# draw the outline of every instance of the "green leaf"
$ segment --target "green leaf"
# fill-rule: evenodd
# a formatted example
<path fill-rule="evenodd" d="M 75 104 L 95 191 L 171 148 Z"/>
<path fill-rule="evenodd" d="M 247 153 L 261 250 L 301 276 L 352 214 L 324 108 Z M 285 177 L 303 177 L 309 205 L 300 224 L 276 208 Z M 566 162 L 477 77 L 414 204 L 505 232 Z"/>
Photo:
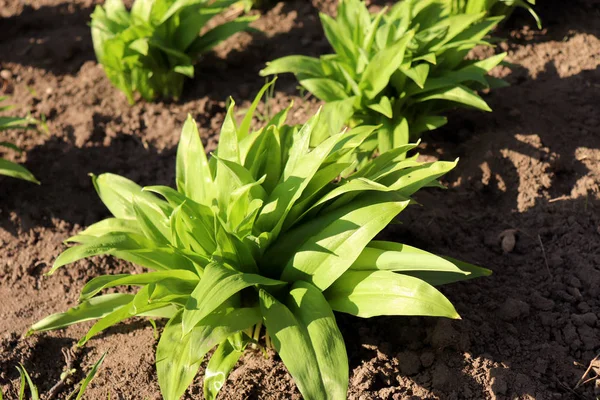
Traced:
<path fill-rule="evenodd" d="M 92 180 L 98 194 L 103 202 L 109 210 L 115 217 L 125 219 L 135 219 L 136 217 L 133 207 L 133 200 L 134 196 L 140 200 L 164 209 L 164 205 L 162 205 L 160 200 L 150 193 L 142 191 L 141 187 L 129 179 L 109 173 L 105 173 L 98 176 L 91 174 Z"/>
<path fill-rule="evenodd" d="M 428 76 L 430 68 L 429 64 L 426 63 L 422 63 L 408 69 L 401 69 L 403 73 L 416 83 L 419 88 L 423 88 Z"/>
<path fill-rule="evenodd" d="M 368 98 L 373 98 L 383 90 L 388 84 L 393 73 L 397 71 L 403 61 L 407 44 L 413 37 L 413 33 L 408 33 L 391 46 L 380 51 L 375 55 L 367 66 L 360 79 L 359 86 Z"/>
<path fill-rule="evenodd" d="M 212 263 L 207 266 L 204 272 L 203 276 L 198 285 L 191 294 L 183 312 L 182 319 L 183 333 L 186 334 L 192 330 L 195 326 L 233 295 L 248 287 L 261 285 L 270 286 L 281 286 L 286 284 L 280 281 L 271 279 L 254 274 L 241 273 L 216 263 Z"/>
<path fill-rule="evenodd" d="M 20 165 L 1 158 L 0 159 L 0 175 L 3 175 L 24 180 L 38 184 L 41 183 L 35 178 L 31 172 L 24 167 Z"/>
<path fill-rule="evenodd" d="M 349 269 L 356 270 L 367 270 L 371 271 L 380 270 L 384 270 L 398 272 L 425 271 L 434 272 L 447 272 L 462 275 L 466 277 L 469 273 L 461 269 L 453 263 L 443 258 L 417 248 L 403 244 L 390 242 L 372 241 L 361 253 Z"/>
<path fill-rule="evenodd" d="M 239 141 L 243 140 L 250 132 L 250 126 L 256 109 L 265 92 L 276 83 L 276 78 L 275 78 L 269 82 L 262 87 L 256 96 L 250 107 L 247 111 L 238 129 L 237 136 Z"/>
<path fill-rule="evenodd" d="M 329 399 L 327 389 L 324 385 L 319 368 L 319 363 L 306 328 L 302 326 L 292 312 L 283 304 L 278 301 L 263 289 L 259 290 L 260 306 L 263 318 L 274 347 L 289 371 L 304 398 L 309 399 Z"/>
<path fill-rule="evenodd" d="M 109 233 L 116 232 L 127 232 L 139 235 L 143 235 L 143 234 L 135 220 L 112 218 L 108 218 L 95 223 L 90 226 L 78 234 L 65 240 L 66 243 L 73 242 L 84 243 Z"/>
<path fill-rule="evenodd" d="M 168 278 L 173 281 L 178 280 L 185 287 L 189 287 L 190 292 L 195 288 L 199 280 L 198 275 L 186 270 L 175 270 L 145 273 L 132 275 L 132 274 L 105 275 L 94 278 L 87 283 L 82 290 L 80 296 L 80 301 L 86 300 L 94 296 L 102 290 L 107 288 L 127 285 L 140 286 L 158 282 Z"/>
<path fill-rule="evenodd" d="M 319 13 L 319 15 L 324 32 L 329 42 L 337 54 L 349 61 L 356 61 L 357 52 L 356 45 L 352 42 L 352 38 L 345 34 L 344 30 L 340 26 L 338 22 L 329 16 L 323 13 Z"/>
<path fill-rule="evenodd" d="M 286 56 L 267 63 L 267 66 L 259 72 L 260 76 L 266 76 L 275 74 L 286 73 L 301 74 L 313 77 L 324 77 L 325 75 L 319 59 L 312 57 L 297 55 L 292 56 Z"/>
<path fill-rule="evenodd" d="M 205 370 L 203 387 L 204 397 L 207 400 L 214 400 L 227 379 L 229 374 L 243 353 L 245 346 L 240 349 L 235 348 L 231 343 L 230 339 L 227 339 L 221 343 L 211 357 Z"/>
<path fill-rule="evenodd" d="M 348 360 L 342 335 L 337 326 L 333 312 L 320 290 L 306 282 L 298 281 L 293 285 L 288 298 L 287 305 L 298 321 L 306 330 L 316 357 L 321 379 L 326 390 L 328 399 L 346 399 L 348 387 Z"/>
<path fill-rule="evenodd" d="M 28 331 L 27 335 L 37 332 L 52 330 L 62 328 L 77 323 L 100 318 L 127 304 L 132 300 L 134 296 L 130 294 L 125 294 L 115 293 L 95 297 L 81 303 L 77 306 L 72 308 L 66 312 L 51 315 L 35 323 Z"/>
<path fill-rule="evenodd" d="M 426 282 L 434 286 L 439 286 L 476 278 L 488 276 L 492 274 L 490 270 L 448 257 L 442 255 L 442 258 L 451 263 L 457 268 L 462 271 L 462 274 L 440 271 L 422 271 L 402 272 L 406 274 L 413 276 Z"/>
<path fill-rule="evenodd" d="M 19 365 L 21 366 L 16 368 L 19 371 L 21 383 L 20 386 L 19 400 L 24 399 L 25 383 L 26 382 L 31 394 L 31 400 L 39 400 L 39 395 L 38 390 L 36 386 L 33 382 L 28 373 L 22 364 Z"/>
<path fill-rule="evenodd" d="M 388 193 L 375 193 L 339 209 L 321 218 L 324 223 L 307 222 L 320 230 L 316 232 L 310 227 L 301 227 L 289 232 L 286 236 L 294 238 L 295 242 L 301 244 L 293 252 L 282 273 L 282 279 L 291 282 L 302 280 L 310 282 L 323 291 L 328 287 L 346 271 L 358 257 L 365 246 L 399 213 L 408 205 L 409 201 Z"/>
<path fill-rule="evenodd" d="M 428 283 L 411 276 L 398 274 L 388 271 L 359 271 L 349 270 L 340 277 L 324 294 L 333 310 L 365 318 L 383 315 L 415 315 L 460 318 L 456 311 L 448 299 Z"/>
<path fill-rule="evenodd" d="M 166 247 L 157 247 L 150 241 L 144 237 L 132 233 L 124 232 L 113 232 L 93 239 L 87 240 L 83 244 L 69 248 L 59 255 L 48 274 L 52 274 L 59 268 L 63 266 L 88 257 L 100 255 L 109 254 L 138 264 L 149 268 L 161 270 L 174 269 L 186 269 L 194 271 L 195 267 L 184 257 L 172 248 Z"/>
<path fill-rule="evenodd" d="M 261 317 L 259 308 L 240 308 L 219 311 L 212 314 L 204 320 L 201 324 L 194 327 L 189 334 L 183 336 L 181 313 L 179 313 L 169 321 L 162 334 L 156 350 L 156 360 L 157 372 L 161 393 L 165 400 L 179 400 L 193 380 L 203 359 L 207 352 L 232 334 L 248 328 L 259 322 Z"/>
<path fill-rule="evenodd" d="M 379 102 L 380 103 L 369 104 L 368 107 L 369 108 L 383 115 L 388 118 L 393 118 L 393 114 L 392 107 L 390 100 L 387 96 L 382 96 Z"/>
<path fill-rule="evenodd" d="M 89 372 L 86 376 L 82 381 L 79 391 L 75 400 L 79 400 L 83 399 L 83 396 L 87 387 L 91 382 L 95 376 L 99 368 L 102 364 L 106 356 L 107 352 L 105 352 L 98 361 L 94 364 Z"/>
<path fill-rule="evenodd" d="M 349 97 L 349 95 L 345 90 L 342 84 L 334 80 L 326 78 L 306 78 L 299 81 L 303 87 L 319 99 L 327 102 L 331 102 L 345 99 Z"/>
<path fill-rule="evenodd" d="M 177 187 L 180 193 L 193 200 L 201 204 L 209 205 L 213 196 L 213 181 L 211 172 L 209 168 L 204 148 L 201 141 L 196 123 L 189 114 L 183 127 L 177 151 L 176 176 Z"/>
<path fill-rule="evenodd" d="M 310 141 L 310 135 L 316 121 L 313 117 L 302 129 L 299 134 L 299 138 L 290 151 L 290 157 L 285 167 L 283 176 L 269 197 L 258 218 L 257 225 L 263 232 L 273 232 L 277 235 L 287 215 L 304 190 L 332 149 L 339 140 L 339 135 L 331 137 L 307 154 L 305 152 Z"/>
<path fill-rule="evenodd" d="M 491 112 L 491 109 L 484 100 L 473 91 L 462 85 L 458 85 L 457 87 L 445 88 L 429 92 L 422 96 L 415 98 L 415 102 L 423 102 L 433 100 L 443 100 L 466 105 L 485 111 Z"/>

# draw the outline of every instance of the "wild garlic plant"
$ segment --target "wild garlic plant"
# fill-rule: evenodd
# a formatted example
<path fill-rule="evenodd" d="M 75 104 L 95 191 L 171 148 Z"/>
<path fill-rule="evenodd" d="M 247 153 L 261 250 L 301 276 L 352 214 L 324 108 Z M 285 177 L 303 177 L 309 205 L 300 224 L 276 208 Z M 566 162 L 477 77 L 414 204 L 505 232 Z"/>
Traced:
<path fill-rule="evenodd" d="M 145 100 L 150 101 L 158 97 L 168 98 L 181 96 L 185 77 L 194 77 L 194 65 L 200 55 L 209 51 L 217 44 L 238 32 L 250 29 L 248 24 L 257 18 L 253 16 L 242 16 L 204 30 L 212 18 L 222 14 L 239 0 L 135 0 L 129 12 L 121 0 L 106 0 L 103 6 L 98 5 L 91 17 L 92 37 L 97 60 L 103 67 L 107 76 L 114 85 L 125 93 L 130 103 L 135 103 L 134 93 L 138 91 Z"/>
<path fill-rule="evenodd" d="M 20 165 L 2 158 L 0 158 L 0 175 L 3 175 L 24 180 L 38 184 L 40 183 L 31 172 L 24 167 Z M 21 117 L 0 116 L 0 131 L 11 129 L 31 129 L 31 124 L 36 122 L 35 119 L 28 117 L 25 118 Z M 12 143 L 5 141 L 0 141 L 0 147 L 4 147 L 21 153 L 21 149 Z M 0 112 L 10 109 L 13 106 L 0 106 Z M 0 102 L 6 100 L 7 97 L 0 97 Z"/>
<path fill-rule="evenodd" d="M 94 187 L 113 216 L 94 224 L 67 241 L 78 244 L 64 251 L 57 259 L 50 273 L 65 265 L 92 256 L 106 254 L 144 266 L 149 272 L 100 276 L 89 281 L 82 290 L 79 304 L 66 312 L 49 316 L 32 326 L 30 333 L 56 329 L 88 320 L 97 320 L 80 342 L 81 346 L 107 328 L 134 316 L 168 319 L 156 349 L 156 367 L 162 395 L 168 400 L 179 399 L 192 382 L 207 352 L 216 348 L 207 365 L 204 380 L 204 397 L 214 399 L 244 350 L 264 336 L 282 359 L 305 399 L 346 399 L 349 369 L 344 341 L 336 322 L 334 311 L 365 318 L 381 315 L 418 315 L 459 318 L 454 306 L 435 286 L 485 275 L 490 271 L 449 258 L 438 256 L 405 244 L 373 239 L 413 201 L 410 197 L 422 187 L 437 186 L 436 179 L 454 167 L 456 162 L 418 162 L 416 156 L 405 157 L 417 145 L 409 144 L 390 150 L 356 170 L 352 169 L 352 155 L 378 128 L 366 125 L 331 135 L 315 147 L 310 146 L 312 135 L 322 129 L 318 113 L 302 126 L 284 125 L 289 108 L 278 113 L 259 130 L 251 130 L 253 115 L 267 85 L 260 92 L 239 125 L 234 120 L 234 102 L 229 106 L 215 153 L 207 159 L 195 121 L 189 116 L 183 128 L 177 153 L 175 189 L 164 186 L 141 187 L 126 178 L 111 174 L 93 176 Z M 104 289 L 123 286 L 138 287 L 137 292 L 102 293 Z"/>
<path fill-rule="evenodd" d="M 269 62 L 261 72 L 262 76 L 284 73 L 294 73 L 302 87 L 324 102 L 331 111 L 326 114 L 345 119 L 351 127 L 365 125 L 382 125 L 362 146 L 363 163 L 375 152 L 383 153 L 417 140 L 423 132 L 438 128 L 447 122 L 444 112 L 452 107 L 461 106 L 491 111 L 488 105 L 474 90 L 505 85 L 503 81 L 490 76 L 488 72 L 503 60 L 505 52 L 482 60 L 467 59 L 468 52 L 478 45 L 492 46 L 492 42 L 485 38 L 503 16 L 489 17 L 486 11 L 473 13 L 462 12 L 448 0 L 403 0 L 372 15 L 363 0 L 340 0 L 335 20 L 322 12 L 320 16 L 325 34 L 334 52 L 317 58 L 300 55 L 291 55 Z"/>

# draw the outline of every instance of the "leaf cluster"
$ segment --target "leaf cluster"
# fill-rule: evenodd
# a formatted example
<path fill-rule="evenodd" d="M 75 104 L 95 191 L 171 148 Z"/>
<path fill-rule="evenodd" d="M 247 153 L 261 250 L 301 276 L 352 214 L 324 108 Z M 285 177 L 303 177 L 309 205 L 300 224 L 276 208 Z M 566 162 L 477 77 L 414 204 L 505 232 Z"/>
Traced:
<path fill-rule="evenodd" d="M 107 0 L 103 6 L 97 6 L 91 17 L 92 36 L 94 48 L 98 62 L 103 65 L 105 72 L 112 83 L 125 93 L 130 103 L 134 103 L 134 93 L 139 92 L 143 98 L 149 101 L 159 97 L 168 98 L 181 96 L 185 77 L 194 77 L 194 65 L 198 57 L 237 32 L 249 29 L 248 25 L 256 18 L 245 16 L 219 24 L 211 23 L 213 17 L 220 15 L 238 0 L 135 0 L 129 12 L 121 0 Z"/>
<path fill-rule="evenodd" d="M 83 287 L 79 305 L 66 312 L 52 315 L 33 325 L 31 332 L 55 329 L 83 321 L 96 320 L 80 344 L 114 324 L 134 316 L 169 319 L 156 349 L 156 364 L 162 395 L 169 400 L 179 399 L 191 383 L 207 353 L 215 347 L 204 376 L 204 396 L 213 400 L 246 347 L 260 338 L 261 326 L 266 326 L 266 337 L 281 357 L 305 399 L 345 399 L 348 382 L 348 362 L 344 342 L 334 317 L 334 310 L 365 318 L 380 315 L 421 315 L 459 318 L 455 308 L 434 286 L 489 274 L 487 270 L 401 244 L 374 240 L 375 236 L 412 202 L 411 196 L 422 187 L 438 186 L 436 179 L 454 167 L 456 162 L 420 162 L 406 155 L 416 144 L 396 148 L 356 169 L 351 160 L 359 147 L 377 128 L 367 125 L 331 135 L 314 147 L 310 145 L 312 137 L 324 129 L 317 114 L 301 127 L 284 124 L 289 108 L 278 113 L 259 130 L 251 130 L 251 119 L 268 84 L 260 92 L 239 125 L 235 122 L 233 100 L 222 126 L 218 148 L 208 160 L 195 122 L 189 117 L 182 130 L 176 159 L 176 190 L 165 186 L 141 187 L 126 178 L 110 174 L 91 177 L 98 194 L 113 216 L 97 223 L 68 240 L 79 244 L 61 253 L 51 270 L 91 256 L 108 254 L 146 267 L 151 272 L 100 276 L 91 280 Z M 104 289 L 123 286 L 138 287 L 136 294 L 124 292 L 100 294 Z"/>
<path fill-rule="evenodd" d="M 527 10 L 535 20 L 539 29 L 542 27 L 540 18 L 534 10 L 532 6 L 535 5 L 535 0 L 450 0 L 451 2 L 453 13 L 466 13 L 471 14 L 485 12 L 491 16 L 499 16 L 508 17 L 512 12 L 515 7 L 520 7 Z"/>
<path fill-rule="evenodd" d="M 0 158 L 0 175 L 8 176 L 28 181 L 39 184 L 40 183 L 29 170 L 22 166 L 13 162 Z M 0 131 L 11 129 L 31 129 L 31 124 L 36 121 L 31 118 L 0 116 Z M 0 142 L 0 147 L 4 147 L 18 152 L 22 152 L 17 146 L 9 142 Z M 11 106 L 0 106 L 0 112 L 5 111 L 11 108 Z M 6 97 L 0 97 L 0 102 L 6 99 Z"/>
<path fill-rule="evenodd" d="M 405 0 L 372 15 L 363 0 L 340 0 L 336 19 L 322 13 L 320 17 L 325 34 L 335 53 L 316 58 L 299 55 L 288 56 L 269 62 L 260 75 L 293 73 L 304 88 L 326 103 L 336 118 L 346 117 L 351 126 L 381 124 L 377 139 L 366 143 L 362 148 L 369 156 L 376 150 L 382 153 L 415 140 L 424 132 L 444 125 L 447 119 L 442 115 L 449 107 L 462 106 L 491 111 L 486 103 L 474 90 L 504 85 L 503 81 L 487 76 L 488 72 L 502 61 L 504 53 L 480 61 L 467 59 L 467 54 L 477 45 L 491 46 L 492 42 L 485 37 L 503 17 L 489 16 L 486 10 L 473 12 L 474 8 L 459 7 L 451 0 Z M 482 2 L 469 1 L 470 5 Z"/>

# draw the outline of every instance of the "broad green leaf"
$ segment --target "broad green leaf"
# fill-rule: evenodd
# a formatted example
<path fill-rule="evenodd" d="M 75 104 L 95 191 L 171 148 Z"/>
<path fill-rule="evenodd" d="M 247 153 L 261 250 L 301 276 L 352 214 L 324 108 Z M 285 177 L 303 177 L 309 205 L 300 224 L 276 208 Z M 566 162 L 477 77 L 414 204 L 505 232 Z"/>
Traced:
<path fill-rule="evenodd" d="M 158 207 L 154 207 L 135 196 L 133 200 L 133 208 L 137 222 L 144 236 L 158 245 L 163 246 L 169 244 L 169 239 L 170 234 L 169 227 L 169 219 Z"/>
<path fill-rule="evenodd" d="M 264 232 L 268 232 L 273 231 L 276 235 L 283 224 L 285 218 L 319 168 L 339 139 L 339 135 L 331 137 L 307 154 L 299 155 L 294 159 L 292 158 L 295 145 L 291 150 L 290 159 L 286 165 L 283 175 L 280 182 L 275 188 L 269 197 L 262 210 L 257 221 L 258 227 Z M 310 138 L 310 132 L 313 126 L 314 120 L 311 120 L 308 127 L 303 144 L 298 147 L 308 146 Z"/>
<path fill-rule="evenodd" d="M 447 123 L 447 118 L 443 116 L 424 115 L 417 118 L 410 126 L 410 131 L 411 135 L 418 135 L 423 132 L 436 129 L 443 126 Z"/>
<path fill-rule="evenodd" d="M 380 103 L 376 103 L 368 105 L 369 108 L 381 114 L 390 119 L 393 118 L 393 113 L 392 106 L 388 97 L 384 96 L 382 96 L 379 102 Z"/>
<path fill-rule="evenodd" d="M 393 73 L 399 68 L 402 63 L 407 44 L 413 37 L 413 33 L 407 33 L 403 38 L 399 40 L 393 45 L 385 49 L 378 52 L 373 58 L 367 66 L 361 77 L 359 84 L 360 87 L 368 98 L 373 98 L 383 90 L 387 85 Z"/>
<path fill-rule="evenodd" d="M 457 165 L 457 160 L 453 162 L 445 162 L 441 161 L 430 163 L 421 164 L 416 166 L 396 171 L 383 176 L 377 180 L 378 182 L 391 187 L 396 190 L 398 194 L 409 197 L 423 187 L 451 170 Z"/>
<path fill-rule="evenodd" d="M 357 55 L 356 50 L 356 45 L 352 42 L 352 38 L 347 36 L 341 28 L 338 22 L 329 16 L 321 12 L 319 15 L 324 32 L 330 44 L 338 55 L 339 55 L 350 61 L 355 60 Z"/>
<path fill-rule="evenodd" d="M 199 325 L 195 326 L 187 335 L 183 335 L 181 313 L 179 313 L 169 321 L 162 334 L 156 350 L 156 360 L 157 372 L 161 393 L 165 400 L 179 400 L 193 380 L 203 359 L 207 352 L 232 334 L 248 328 L 259 322 L 261 317 L 259 308 L 240 308 L 219 311 L 212 314 Z"/>
<path fill-rule="evenodd" d="M 415 315 L 460 318 L 449 300 L 430 284 L 411 276 L 399 274 L 389 271 L 359 271 L 349 270 L 340 277 L 324 294 L 333 310 L 346 313 L 365 318 L 383 315 Z"/>
<path fill-rule="evenodd" d="M 292 286 L 288 299 L 287 305 L 298 321 L 306 330 L 317 360 L 321 379 L 326 390 L 328 399 L 346 399 L 348 386 L 348 360 L 342 335 L 337 326 L 334 315 L 327 301 L 319 289 L 307 282 L 299 281 Z"/>
<path fill-rule="evenodd" d="M 127 232 L 139 235 L 143 234 L 135 220 L 112 218 L 107 218 L 96 223 L 90 226 L 78 234 L 65 240 L 66 243 L 75 242 L 80 243 L 84 243 L 109 233 L 116 232 Z"/>
<path fill-rule="evenodd" d="M 77 323 L 100 318 L 127 304 L 133 299 L 134 295 L 115 293 L 95 297 L 81 303 L 77 306 L 72 308 L 67 312 L 54 314 L 43 319 L 34 324 L 28 331 L 28 335 L 37 332 L 52 330 L 62 328 Z"/>
<path fill-rule="evenodd" d="M 161 270 L 172 269 L 184 269 L 195 270 L 191 263 L 173 249 L 166 247 L 155 247 L 153 243 L 144 237 L 132 233 L 124 232 L 115 232 L 106 234 L 88 241 L 82 244 L 69 248 L 59 255 L 48 274 L 52 274 L 60 267 L 91 256 L 107 254 L 130 261 L 149 268 Z"/>
<path fill-rule="evenodd" d="M 292 56 L 283 57 L 267 63 L 266 67 L 259 72 L 260 76 L 265 76 L 283 73 L 288 73 L 308 75 L 314 77 L 324 77 L 324 72 L 321 66 L 321 63 L 319 59 L 312 57 L 298 55 Z"/>
<path fill-rule="evenodd" d="M 221 343 L 211 357 L 206 368 L 204 375 L 204 382 L 203 386 L 204 398 L 207 400 L 214 400 L 227 379 L 229 374 L 243 353 L 245 346 L 240 349 L 235 348 L 230 341 L 230 339 L 227 339 Z"/>
<path fill-rule="evenodd" d="M 287 307 L 261 288 L 259 292 L 260 306 L 263 318 L 274 347 L 289 371 L 304 398 L 309 399 L 328 399 L 328 389 L 324 385 L 319 368 L 319 363 L 306 328 L 298 320 Z"/>
<path fill-rule="evenodd" d="M 153 284 L 145 286 L 133 297 L 129 303 L 113 311 L 99 319 L 95 323 L 87 332 L 86 335 L 79 340 L 78 345 L 82 346 L 94 336 L 108 328 L 129 318 L 134 316 L 139 315 L 168 307 L 172 307 L 168 302 L 153 301 L 149 298 L 154 288 Z"/>
<path fill-rule="evenodd" d="M 201 141 L 196 123 L 189 114 L 182 130 L 177 152 L 176 175 L 176 179 L 178 190 L 187 197 L 201 204 L 209 205 L 212 198 L 214 199 L 212 174 L 209 168 L 204 148 Z"/>
<path fill-rule="evenodd" d="M 135 213 L 133 207 L 133 200 L 134 196 L 139 199 L 165 210 L 167 209 L 162 205 L 160 200 L 150 193 L 142 191 L 141 187 L 129 179 L 109 173 L 105 173 L 98 176 L 92 175 L 92 180 L 98 194 L 103 202 L 109 210 L 116 218 L 129 219 L 135 219 Z"/>
<path fill-rule="evenodd" d="M 188 334 L 195 326 L 232 296 L 244 289 L 251 286 L 257 286 L 261 285 L 270 286 L 281 286 L 286 283 L 264 277 L 259 275 L 243 273 L 239 272 L 216 263 L 212 263 L 207 266 L 204 272 L 203 276 L 198 285 L 191 294 L 183 312 L 182 321 L 183 333 Z"/>
<path fill-rule="evenodd" d="M 38 184 L 40 183 L 29 170 L 22 166 L 4 159 L 0 158 L 0 175 L 3 175 L 24 180 Z"/>
<path fill-rule="evenodd" d="M 422 96 L 416 97 L 415 102 L 424 102 L 432 100 L 443 100 L 466 105 L 485 111 L 491 112 L 492 111 L 485 101 L 474 92 L 462 85 L 458 85 L 458 86 L 431 91 Z"/>
<path fill-rule="evenodd" d="M 409 201 L 388 193 L 374 193 L 337 210 L 322 218 L 329 222 L 326 226 L 321 226 L 319 231 L 305 236 L 302 227 L 288 233 L 300 246 L 293 252 L 282 273 L 282 279 L 289 282 L 304 280 L 310 282 L 323 291 L 328 287 L 346 271 L 358 257 L 365 246 L 398 214 L 408 205 Z"/>
<path fill-rule="evenodd" d="M 367 270 L 372 271 L 379 270 L 383 270 L 399 272 L 421 271 L 440 272 L 447 272 L 466 276 L 470 273 L 463 270 L 453 263 L 443 258 L 417 248 L 403 244 L 390 242 L 372 241 L 361 253 L 349 269 L 356 270 Z"/>
<path fill-rule="evenodd" d="M 418 87 L 423 88 L 428 76 L 430 68 L 429 64 L 425 63 L 422 63 L 408 69 L 401 69 L 403 73 L 416 83 Z"/>
<path fill-rule="evenodd" d="M 102 290 L 107 288 L 127 285 L 140 286 L 158 282 L 165 279 L 178 280 L 182 282 L 180 284 L 190 288 L 190 292 L 195 288 L 199 280 L 198 275 L 186 270 L 178 270 L 153 272 L 131 275 L 133 274 L 104 275 L 94 278 L 87 283 L 82 290 L 80 296 L 80 301 L 86 300 L 94 296 Z"/>
<path fill-rule="evenodd" d="M 300 80 L 300 84 L 307 90 L 319 99 L 327 102 L 331 102 L 345 99 L 349 97 L 349 95 L 345 90 L 342 84 L 334 80 L 326 78 L 306 78 Z"/>
<path fill-rule="evenodd" d="M 413 271 L 405 272 L 405 274 L 413 276 L 426 282 L 434 286 L 438 286 L 457 282 L 491 275 L 492 271 L 484 268 L 480 267 L 445 256 L 441 257 L 446 260 L 462 271 L 462 274 L 442 271 L 437 272 L 423 271 Z"/>

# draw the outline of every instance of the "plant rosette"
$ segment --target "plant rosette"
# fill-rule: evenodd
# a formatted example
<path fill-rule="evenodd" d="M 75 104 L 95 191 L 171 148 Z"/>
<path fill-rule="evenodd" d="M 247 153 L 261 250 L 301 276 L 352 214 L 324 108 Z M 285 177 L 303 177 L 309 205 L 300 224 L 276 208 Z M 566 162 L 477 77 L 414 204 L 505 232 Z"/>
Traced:
<path fill-rule="evenodd" d="M 311 136 L 322 128 L 318 114 L 301 127 L 284 125 L 289 108 L 280 112 L 258 131 L 250 129 L 255 110 L 268 85 L 263 88 L 238 126 L 234 120 L 233 100 L 221 129 L 219 146 L 208 160 L 193 118 L 186 120 L 177 151 L 176 190 L 165 186 L 141 187 L 126 178 L 110 174 L 92 177 L 98 194 L 113 216 L 93 225 L 67 241 L 79 244 L 64 251 L 57 259 L 50 273 L 63 266 L 90 256 L 108 254 L 146 267 L 149 272 L 95 277 L 83 287 L 79 305 L 63 313 L 51 315 L 32 326 L 30 333 L 60 328 L 83 321 L 96 320 L 80 344 L 114 324 L 134 316 L 168 319 L 156 349 L 156 365 L 160 389 L 165 399 L 179 399 L 192 382 L 207 352 L 216 348 L 207 365 L 204 380 L 204 396 L 213 400 L 246 347 L 263 337 L 280 356 L 305 399 L 346 399 L 349 368 L 344 342 L 333 312 L 341 312 L 365 318 L 381 315 L 418 315 L 459 318 L 454 306 L 435 286 L 490 274 L 488 270 L 399 243 L 372 240 L 413 201 L 410 197 L 422 187 L 439 186 L 436 179 L 454 167 L 456 162 L 418 162 L 416 156 L 404 157 L 415 143 L 391 150 L 349 174 L 352 163 L 347 161 L 377 127 L 364 126 L 334 134 L 315 147 L 310 146 Z M 138 286 L 137 293 L 99 294 L 105 289 L 120 286 Z"/>

